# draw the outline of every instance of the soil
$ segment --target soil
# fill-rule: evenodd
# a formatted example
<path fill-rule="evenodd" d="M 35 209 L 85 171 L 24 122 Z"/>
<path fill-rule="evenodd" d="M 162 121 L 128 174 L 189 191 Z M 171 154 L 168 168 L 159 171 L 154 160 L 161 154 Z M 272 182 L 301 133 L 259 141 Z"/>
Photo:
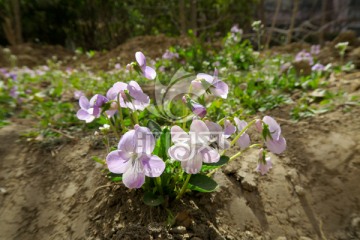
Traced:
<path fill-rule="evenodd" d="M 93 57 L 89 57 L 84 54 L 77 54 L 61 46 L 43 45 L 31 43 L 27 43 L 15 46 L 8 47 L 12 55 L 16 56 L 16 64 L 19 68 L 23 66 L 32 67 L 46 65 L 48 60 L 55 61 L 61 61 L 63 67 L 75 68 L 84 65 L 94 70 L 106 70 L 113 69 L 115 63 L 120 63 L 123 67 L 130 62 L 135 61 L 135 57 L 134 55 L 136 51 L 143 51 L 145 55 L 151 59 L 160 58 L 169 47 L 178 45 L 181 46 L 186 46 L 190 44 L 190 40 L 185 37 L 167 37 L 163 35 L 158 35 L 156 36 L 143 36 L 133 38 L 115 48 L 108 51 L 97 51 Z M 4 52 L 5 47 L 0 47 L 0 66 L 5 67 L 10 67 L 12 62 L 8 59 L 11 54 Z M 109 63 L 111 59 L 112 64 Z"/>
<path fill-rule="evenodd" d="M 345 240 L 360 239 L 360 135 L 360 107 L 354 106 L 349 109 L 342 104 L 333 111 L 297 122 L 289 120 L 289 107 L 283 107 L 267 113 L 278 120 L 288 144 L 288 149 L 280 156 L 271 155 L 273 166 L 269 174 L 262 176 L 255 172 L 257 152 L 250 150 L 213 175 L 220 186 L 215 193 L 196 193 L 188 194 L 180 201 L 170 203 L 166 210 L 162 207 L 149 207 L 143 204 L 141 190 L 128 190 L 123 185 L 110 182 L 103 171 L 105 167 L 92 160 L 93 156 L 105 157 L 106 151 L 96 136 L 90 136 L 37 143 L 29 143 L 22 135 L 31 129 L 31 124 L 14 119 L 11 124 L 0 129 L 0 239 L 148 239 L 236 239 L 253 240 L 270 239 L 285 240 L 334 239 Z M 108 59 L 127 51 L 130 54 L 121 56 L 124 61 L 132 61 L 134 49 L 145 50 L 153 59 L 162 55 L 163 51 L 155 47 L 162 43 L 146 37 L 148 43 L 140 43 L 141 39 L 126 43 L 112 52 L 96 55 L 93 60 L 88 60 L 90 65 L 96 62 L 105 68 Z M 330 88 L 349 91 L 353 95 L 360 95 L 359 71 L 336 79 L 330 77 Z M 34 50 L 29 50 L 28 55 L 35 56 L 34 65 L 40 65 L 46 62 L 42 56 L 51 53 L 49 49 L 36 55 Z M 59 57 L 64 59 L 73 55 L 64 50 L 64 54 Z M 145 47 L 151 42 L 155 42 L 153 47 Z M 175 43 L 169 40 L 169 46 Z"/>
<path fill-rule="evenodd" d="M 110 183 L 102 171 L 103 166 L 91 160 L 92 156 L 104 157 L 105 151 L 93 136 L 70 140 L 44 143 L 35 146 L 20 140 L 20 136 L 29 128 L 23 122 L 17 122 L 0 129 L 0 239 L 210 239 L 360 239 L 360 189 L 358 185 L 360 178 L 360 127 L 359 123 L 360 107 L 354 107 L 349 113 L 340 108 L 335 111 L 295 123 L 288 119 L 288 109 L 284 107 L 271 113 L 280 123 L 288 143 L 288 150 L 279 157 L 272 155 L 273 167 L 268 175 L 262 176 L 255 172 L 257 153 L 251 150 L 213 175 L 220 185 L 218 192 L 188 194 L 183 200 L 169 204 L 168 208 L 175 217 L 174 221 L 167 221 L 169 213 L 161 207 L 152 208 L 143 204 L 141 198 L 141 190 L 129 190 L 120 184 Z"/>

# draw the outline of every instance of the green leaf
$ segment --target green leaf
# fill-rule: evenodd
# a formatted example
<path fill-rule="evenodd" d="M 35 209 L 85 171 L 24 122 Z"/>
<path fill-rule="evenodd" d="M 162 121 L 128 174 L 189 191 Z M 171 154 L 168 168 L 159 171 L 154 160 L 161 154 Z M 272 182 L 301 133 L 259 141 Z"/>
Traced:
<path fill-rule="evenodd" d="M 160 139 L 161 147 L 158 156 L 162 158 L 162 159 L 166 159 L 167 158 L 167 154 L 169 147 L 170 149 L 171 141 L 171 137 L 170 130 L 168 128 L 164 128 L 161 134 Z"/>
<path fill-rule="evenodd" d="M 111 181 L 116 182 L 122 181 L 122 174 L 116 174 L 111 172 L 107 174 L 109 175 L 108 176 Z"/>
<path fill-rule="evenodd" d="M 147 124 L 147 126 L 153 134 L 155 138 L 158 138 L 160 135 L 162 131 L 160 125 L 154 121 L 150 119 Z"/>
<path fill-rule="evenodd" d="M 229 161 L 229 157 L 224 155 L 222 156 L 221 156 L 219 161 L 215 163 L 204 163 L 201 169 L 202 171 L 206 171 L 214 169 L 224 165 Z"/>
<path fill-rule="evenodd" d="M 93 156 L 91 159 L 94 161 L 99 163 L 103 165 L 105 164 L 105 160 L 102 159 L 96 156 Z"/>
<path fill-rule="evenodd" d="M 170 131 L 168 128 L 164 128 L 161 133 L 160 137 L 157 139 L 154 151 L 153 150 L 154 155 L 156 155 L 163 159 L 166 159 L 167 157 L 167 153 L 171 143 L 171 136 Z"/>
<path fill-rule="evenodd" d="M 161 205 L 164 201 L 164 200 L 163 196 L 156 194 L 155 194 L 151 192 L 146 192 L 143 197 L 143 201 L 146 205 L 154 207 L 155 206 Z"/>
<path fill-rule="evenodd" d="M 189 181 L 190 187 L 190 189 L 201 192 L 213 192 L 217 187 L 218 186 L 216 182 L 211 178 L 205 175 L 199 174 L 194 174 L 196 175 L 192 175 Z"/>

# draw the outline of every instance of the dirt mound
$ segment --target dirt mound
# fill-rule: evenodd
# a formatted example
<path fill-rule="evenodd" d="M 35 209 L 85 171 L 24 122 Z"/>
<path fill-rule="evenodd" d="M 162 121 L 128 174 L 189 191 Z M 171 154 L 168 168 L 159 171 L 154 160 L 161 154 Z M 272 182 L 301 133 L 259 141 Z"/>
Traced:
<path fill-rule="evenodd" d="M 9 47 L 10 52 L 4 48 L 0 48 L 0 65 L 4 67 L 11 67 L 11 61 L 9 58 L 11 54 L 16 56 L 16 66 L 25 66 L 32 67 L 42 65 L 46 65 L 48 59 L 55 59 L 67 62 L 71 60 L 74 54 L 74 53 L 62 47 L 63 46 L 41 45 L 28 43 Z"/>
<path fill-rule="evenodd" d="M 217 192 L 209 194 L 194 193 L 177 202 L 171 203 L 166 209 L 158 207 L 151 208 L 143 204 L 141 190 L 128 190 L 124 186 L 109 182 L 101 173 L 102 167 L 89 159 L 95 155 L 104 157 L 105 149 L 93 150 L 93 139 L 85 138 L 71 142 L 61 141 L 42 144 L 42 150 L 35 150 L 18 141 L 19 133 L 26 128 L 15 125 L 8 126 L 0 130 L 0 207 L 0 239 L 7 239 L 196 239 L 278 239 L 330 239 L 360 239 L 360 190 L 357 185 L 360 180 L 360 127 L 357 123 L 360 112 L 360 108 L 355 108 L 350 112 L 345 113 L 340 110 L 297 123 L 284 119 L 288 115 L 287 108 L 273 112 L 281 124 L 288 143 L 288 150 L 280 157 L 271 155 L 274 166 L 269 175 L 261 176 L 255 173 L 257 151 L 249 151 L 214 175 L 220 186 Z"/>
<path fill-rule="evenodd" d="M 120 63 L 124 65 L 135 60 L 134 55 L 136 51 L 143 51 L 149 58 L 154 59 L 162 56 L 166 49 L 167 49 L 171 46 L 177 46 L 175 45 L 185 46 L 190 44 L 190 40 L 188 38 L 178 37 L 167 37 L 163 35 L 158 35 L 156 36 L 143 36 L 130 39 L 128 41 L 109 51 L 101 52 L 96 52 L 94 56 L 89 57 L 85 54 L 77 54 L 60 46 L 56 46 L 33 44 L 29 43 L 10 47 L 8 49 L 0 47 L 0 65 L 4 67 L 9 67 L 12 65 L 10 55 L 16 56 L 16 65 L 20 67 L 23 66 L 33 67 L 47 64 L 47 60 L 58 60 L 62 61 L 64 67 L 76 67 L 84 64 L 89 67 L 96 70 L 107 70 L 112 68 L 115 66 L 109 62 Z"/>
<path fill-rule="evenodd" d="M 155 59 L 160 57 L 164 54 L 165 50 L 172 46 L 180 45 L 181 46 L 185 46 L 190 44 L 190 40 L 186 38 L 180 37 L 167 37 L 163 35 L 159 35 L 155 36 L 142 36 L 133 38 L 106 53 L 97 53 L 94 57 L 87 60 L 84 63 L 92 68 L 97 69 L 108 69 L 114 67 L 109 65 L 109 60 L 112 59 L 122 64 L 126 64 L 130 62 L 135 61 L 135 52 L 141 51 L 147 56 L 152 59 Z"/>
<path fill-rule="evenodd" d="M 83 139 L 75 144 L 70 144 L 65 141 L 61 141 L 42 143 L 41 149 L 30 147 L 19 140 L 19 136 L 26 128 L 22 125 L 13 124 L 0 129 L 0 207 L 0 239 L 84 239 L 86 230 L 88 226 L 88 205 L 83 202 L 90 197 L 97 185 L 100 177 L 96 163 L 90 160 L 88 140 Z"/>

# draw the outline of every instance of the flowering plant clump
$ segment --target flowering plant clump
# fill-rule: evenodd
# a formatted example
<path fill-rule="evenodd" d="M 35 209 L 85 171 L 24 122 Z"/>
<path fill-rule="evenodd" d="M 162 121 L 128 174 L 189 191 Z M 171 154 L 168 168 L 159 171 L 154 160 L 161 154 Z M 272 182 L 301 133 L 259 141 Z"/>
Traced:
<path fill-rule="evenodd" d="M 149 96 L 145 94 L 138 83 L 132 80 L 128 83 L 118 82 L 109 88 L 105 96 L 97 94 L 89 100 L 83 95 L 79 96 L 80 109 L 77 114 L 78 118 L 88 123 L 101 116 L 108 122 L 99 130 L 106 135 L 110 129 L 114 132 L 119 142 L 116 149 L 110 147 L 108 142 L 108 153 L 105 161 L 111 177 L 114 181 L 122 181 L 125 186 L 132 189 L 142 188 L 145 192 L 144 197 L 144 202 L 149 205 L 154 206 L 162 204 L 167 199 L 179 199 L 188 191 L 212 192 L 217 188 L 217 184 L 210 176 L 224 165 L 240 156 L 242 152 L 252 148 L 259 148 L 258 167 L 253 171 L 258 171 L 262 175 L 267 174 L 272 166 L 267 151 L 280 155 L 286 148 L 286 141 L 282 134 L 280 126 L 273 117 L 267 116 L 247 122 L 237 116 L 229 115 L 218 121 L 213 121 L 208 115 L 207 109 L 209 105 L 206 100 L 216 98 L 226 100 L 229 94 L 229 87 L 227 83 L 219 78 L 219 73 L 216 68 L 213 75 L 200 73 L 186 84 L 182 84 L 187 88 L 180 93 L 180 101 L 176 102 L 182 110 L 183 114 L 182 118 L 172 119 L 165 119 L 169 124 L 158 124 L 156 112 L 153 117 L 138 118 L 139 113 L 144 114 L 151 105 Z M 155 70 L 147 66 L 144 54 L 138 51 L 135 55 L 137 61 L 128 65 L 135 69 L 143 76 L 148 79 L 154 80 L 157 76 Z M 251 143 L 251 138 L 247 131 L 253 125 L 263 139 L 263 143 Z M 179 91 L 179 89 L 169 89 L 163 92 Z M 128 112 L 129 119 L 124 118 L 124 111 Z M 169 51 L 164 58 L 170 58 Z M 130 124 L 125 124 L 125 120 L 130 120 Z"/>

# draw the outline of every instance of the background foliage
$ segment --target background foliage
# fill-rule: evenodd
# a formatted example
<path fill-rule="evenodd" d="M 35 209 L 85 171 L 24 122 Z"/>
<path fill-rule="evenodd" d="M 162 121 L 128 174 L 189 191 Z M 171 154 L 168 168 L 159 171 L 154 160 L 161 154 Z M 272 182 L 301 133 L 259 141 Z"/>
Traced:
<path fill-rule="evenodd" d="M 0 0 L 0 19 L 3 26 L 0 35 L 0 45 L 9 44 L 8 35 L 4 29 L 8 25 L 10 33 L 20 21 L 22 28 L 22 41 L 64 45 L 71 49 L 82 47 L 86 49 L 110 49 L 123 42 L 130 37 L 162 33 L 172 36 L 186 34 L 189 29 L 193 30 L 196 35 L 206 34 L 207 36 L 224 34 L 233 24 L 238 23 L 243 29 L 249 28 L 258 0 L 179 0 L 175 1 L 159 0 L 146 0 L 142 1 L 122 0 L 106 1 L 98 0 Z M 17 21 L 15 10 L 17 4 L 19 17 Z"/>

